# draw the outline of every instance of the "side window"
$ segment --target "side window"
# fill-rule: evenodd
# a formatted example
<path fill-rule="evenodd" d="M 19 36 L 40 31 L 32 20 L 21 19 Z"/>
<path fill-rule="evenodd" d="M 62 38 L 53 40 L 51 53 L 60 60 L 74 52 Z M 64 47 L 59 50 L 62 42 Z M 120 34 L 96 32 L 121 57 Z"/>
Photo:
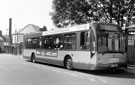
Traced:
<path fill-rule="evenodd" d="M 25 43 L 26 44 L 26 48 L 39 48 L 40 47 L 39 42 L 40 38 L 38 37 L 34 38 L 28 38 Z"/>
<path fill-rule="evenodd" d="M 125 39 L 126 36 L 120 36 L 120 41 L 119 39 L 120 43 L 120 50 L 121 52 L 125 52 L 126 50 L 126 45 L 125 44 L 126 40 L 125 42 L 126 37 Z"/>
<path fill-rule="evenodd" d="M 30 45 L 31 43 L 31 39 L 27 39 L 27 44 Z"/>
<path fill-rule="evenodd" d="M 42 39 L 44 38 L 40 37 L 39 39 L 39 43 L 37 44 L 39 44 L 39 48 L 43 48 L 43 40 Z"/>
<path fill-rule="evenodd" d="M 40 46 L 39 47 L 39 42 L 40 38 L 39 37 L 37 38 L 33 38 L 32 41 L 32 48 L 39 48 Z"/>
<path fill-rule="evenodd" d="M 53 41 L 53 45 L 55 49 L 63 49 L 63 35 L 55 35 Z"/>
<path fill-rule="evenodd" d="M 51 36 L 47 36 L 43 38 L 43 44 L 42 42 L 43 48 L 48 49 L 53 49 L 53 37 Z"/>
<path fill-rule="evenodd" d="M 26 43 L 26 48 L 31 48 L 31 41 L 33 41 L 29 38 L 27 39 L 25 45 Z"/>
<path fill-rule="evenodd" d="M 95 53 L 96 49 L 96 41 L 95 36 L 93 30 L 91 30 L 90 37 L 90 49 L 92 53 Z"/>
<path fill-rule="evenodd" d="M 90 32 L 88 31 L 86 32 L 81 32 L 80 39 L 80 48 L 83 50 L 90 50 Z"/>
<path fill-rule="evenodd" d="M 68 35 L 64 35 L 64 49 L 67 50 L 75 50 L 76 48 L 76 34 L 66 34 Z"/>

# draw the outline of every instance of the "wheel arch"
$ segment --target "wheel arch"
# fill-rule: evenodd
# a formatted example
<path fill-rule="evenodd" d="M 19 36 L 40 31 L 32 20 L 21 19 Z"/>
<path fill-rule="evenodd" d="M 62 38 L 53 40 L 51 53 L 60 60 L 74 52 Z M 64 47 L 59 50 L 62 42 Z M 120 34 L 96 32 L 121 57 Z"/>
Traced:
<path fill-rule="evenodd" d="M 31 55 L 30 59 L 32 60 L 33 55 L 35 57 L 36 57 L 34 52 L 32 52 Z"/>
<path fill-rule="evenodd" d="M 66 61 L 69 57 L 70 58 L 72 59 L 71 55 L 67 54 L 67 56 L 66 54 L 63 60 L 63 64 L 65 68 Z"/>
<path fill-rule="evenodd" d="M 31 57 L 36 54 L 33 52 L 31 53 Z"/>

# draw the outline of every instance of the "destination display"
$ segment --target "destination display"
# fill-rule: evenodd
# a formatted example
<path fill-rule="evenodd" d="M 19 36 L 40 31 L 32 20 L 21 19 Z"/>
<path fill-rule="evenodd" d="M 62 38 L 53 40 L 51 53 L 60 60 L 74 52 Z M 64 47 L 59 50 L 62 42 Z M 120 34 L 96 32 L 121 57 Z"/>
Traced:
<path fill-rule="evenodd" d="M 112 31 L 119 31 L 119 30 L 118 26 L 106 24 L 100 24 L 100 28 L 101 30 Z"/>

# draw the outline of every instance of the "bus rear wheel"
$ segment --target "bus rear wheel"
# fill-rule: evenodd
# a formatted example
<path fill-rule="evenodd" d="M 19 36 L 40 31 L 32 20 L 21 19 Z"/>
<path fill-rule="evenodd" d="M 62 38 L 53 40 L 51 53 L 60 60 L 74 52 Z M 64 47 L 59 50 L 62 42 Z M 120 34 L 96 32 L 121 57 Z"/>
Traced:
<path fill-rule="evenodd" d="M 36 62 L 35 55 L 36 54 L 32 54 L 31 58 L 31 62 L 35 62 L 34 63 Z"/>
<path fill-rule="evenodd" d="M 71 58 L 67 58 L 65 64 L 66 69 L 71 70 L 73 69 L 73 65 L 72 60 Z"/>

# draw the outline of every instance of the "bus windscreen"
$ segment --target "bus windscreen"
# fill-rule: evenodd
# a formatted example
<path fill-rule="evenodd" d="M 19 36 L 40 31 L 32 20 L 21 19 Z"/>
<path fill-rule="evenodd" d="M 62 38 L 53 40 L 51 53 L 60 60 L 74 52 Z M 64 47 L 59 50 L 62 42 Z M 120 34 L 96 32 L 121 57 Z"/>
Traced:
<path fill-rule="evenodd" d="M 109 32 L 107 31 L 106 33 L 102 32 L 101 31 L 98 35 L 98 40 L 97 38 L 98 42 L 98 52 L 123 52 L 121 53 L 125 52 L 125 39 L 123 35 L 119 33 L 113 32 Z"/>

